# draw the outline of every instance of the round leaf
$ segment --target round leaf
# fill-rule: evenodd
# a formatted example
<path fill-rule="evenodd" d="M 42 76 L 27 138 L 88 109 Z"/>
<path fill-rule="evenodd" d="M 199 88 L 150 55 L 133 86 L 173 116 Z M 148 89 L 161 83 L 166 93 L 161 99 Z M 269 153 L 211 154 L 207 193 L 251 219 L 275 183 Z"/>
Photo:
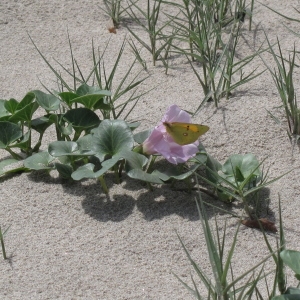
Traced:
<path fill-rule="evenodd" d="M 30 122 L 34 113 L 38 108 L 39 107 L 38 103 L 34 102 L 32 102 L 23 107 L 19 110 L 15 111 L 13 115 L 9 118 L 10 121 L 15 122 L 21 121 Z"/>
<path fill-rule="evenodd" d="M 151 183 L 161 184 L 165 183 L 159 178 L 159 174 L 158 174 L 154 172 L 151 174 L 147 173 L 144 171 L 140 169 L 132 169 L 127 173 L 129 177 Z"/>
<path fill-rule="evenodd" d="M 8 111 L 5 106 L 7 101 L 8 100 L 0 100 L 0 119 L 1 119 L 5 117 L 10 116 L 10 113 Z"/>
<path fill-rule="evenodd" d="M 77 130 L 84 130 L 92 128 L 98 126 L 100 122 L 99 117 L 91 110 L 87 108 L 79 108 L 75 109 L 72 109 L 67 112 L 64 116 L 64 118 L 67 122 L 71 123 L 74 129 Z"/>
<path fill-rule="evenodd" d="M 0 176 L 10 173 L 22 171 L 26 171 L 26 169 L 24 166 L 23 161 L 21 161 L 14 159 L 7 159 L 0 162 Z"/>
<path fill-rule="evenodd" d="M 61 177 L 65 179 L 70 179 L 71 177 L 71 173 L 72 175 L 73 170 L 72 166 L 71 166 L 67 164 L 55 163 L 55 167 L 56 169 L 59 173 Z"/>
<path fill-rule="evenodd" d="M 13 123 L 6 121 L 2 121 L 4 122 L 0 122 L 0 149 L 4 149 L 14 142 L 22 136 L 22 132 L 21 128 L 17 125 Z"/>
<path fill-rule="evenodd" d="M 78 95 L 74 93 L 70 92 L 63 92 L 58 94 L 61 98 L 68 106 L 69 107 L 71 107 L 72 103 L 73 100 L 78 97 Z"/>
<path fill-rule="evenodd" d="M 299 251 L 289 250 L 283 250 L 282 252 L 281 250 L 280 256 L 285 264 L 291 268 L 296 274 L 300 274 L 300 253 Z"/>
<path fill-rule="evenodd" d="M 104 160 L 106 156 L 111 157 L 123 151 L 131 151 L 134 144 L 133 136 L 131 130 L 125 122 L 121 120 L 104 120 L 98 127 L 92 130 L 92 133 L 94 137 L 92 150 L 94 150 L 96 156 L 102 161 Z"/>
<path fill-rule="evenodd" d="M 222 172 L 227 175 L 233 175 L 233 172 L 238 168 L 244 178 L 247 178 L 252 172 L 254 176 L 255 175 L 259 176 L 260 174 L 259 167 L 258 169 L 259 164 L 258 160 L 256 158 L 253 154 L 249 153 L 244 155 L 237 154 L 231 155 L 227 161 L 224 164 L 222 168 Z"/>
<path fill-rule="evenodd" d="M 58 110 L 60 105 L 60 101 L 56 96 L 49 94 L 47 94 L 43 92 L 38 90 L 35 90 L 31 92 L 34 94 L 39 105 L 47 111 L 54 111 Z"/>
<path fill-rule="evenodd" d="M 5 109 L 12 114 L 16 111 L 19 103 L 18 102 L 18 101 L 12 98 L 12 99 L 9 100 L 5 102 Z"/>
<path fill-rule="evenodd" d="M 48 149 L 49 154 L 55 157 L 57 157 L 67 155 L 80 155 L 78 152 L 78 146 L 76 142 L 68 141 L 56 141 L 49 144 Z"/>
<path fill-rule="evenodd" d="M 117 155 L 117 156 L 107 160 L 102 163 L 102 168 L 96 172 L 94 172 L 94 169 L 95 165 L 91 163 L 89 163 L 85 165 L 80 167 L 75 171 L 72 174 L 72 178 L 75 180 L 80 180 L 84 178 L 97 178 L 101 176 L 113 167 L 121 158 Z"/>
<path fill-rule="evenodd" d="M 150 135 L 153 130 L 154 129 L 150 129 L 148 130 L 147 130 L 134 134 L 134 139 L 137 143 L 142 144 Z"/>
<path fill-rule="evenodd" d="M 77 89 L 76 93 L 77 95 L 82 96 L 90 94 L 96 94 L 104 96 L 111 96 L 111 92 L 107 90 L 102 90 L 97 86 L 88 86 L 87 84 L 83 84 Z"/>
<path fill-rule="evenodd" d="M 52 169 L 54 168 L 48 165 L 55 159 L 55 158 L 51 156 L 48 152 L 39 152 L 29 157 L 24 160 L 24 166 L 27 168 L 34 170 L 43 170 Z"/>

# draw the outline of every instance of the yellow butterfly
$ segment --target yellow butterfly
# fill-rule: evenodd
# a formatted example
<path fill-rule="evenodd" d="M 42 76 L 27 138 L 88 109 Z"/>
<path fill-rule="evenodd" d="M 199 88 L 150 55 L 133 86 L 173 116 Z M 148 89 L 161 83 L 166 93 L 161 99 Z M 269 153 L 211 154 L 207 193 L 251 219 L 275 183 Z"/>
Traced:
<path fill-rule="evenodd" d="M 193 143 L 202 135 L 206 133 L 209 129 L 209 127 L 205 125 L 204 125 L 189 123 L 171 122 L 173 123 L 165 122 L 163 124 L 165 127 L 168 134 L 172 137 L 175 142 L 176 143 L 180 145 L 185 145 Z"/>

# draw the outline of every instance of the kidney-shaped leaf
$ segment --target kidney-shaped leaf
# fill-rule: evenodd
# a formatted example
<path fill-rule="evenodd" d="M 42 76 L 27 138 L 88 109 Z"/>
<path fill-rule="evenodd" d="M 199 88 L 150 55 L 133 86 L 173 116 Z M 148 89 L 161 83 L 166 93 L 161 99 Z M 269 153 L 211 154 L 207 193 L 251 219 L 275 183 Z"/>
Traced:
<path fill-rule="evenodd" d="M 186 172 L 182 173 L 177 166 L 171 166 L 166 170 L 163 172 L 161 172 L 157 170 L 152 173 L 154 173 L 158 175 L 160 179 L 164 180 L 162 181 L 167 181 L 172 178 L 178 180 L 184 180 L 194 174 L 194 172 L 202 165 L 198 164 L 195 164 L 186 169 Z"/>
<path fill-rule="evenodd" d="M 47 111 L 55 111 L 59 109 L 60 104 L 60 100 L 56 96 L 49 94 L 47 94 L 43 92 L 38 90 L 35 90 L 31 92 L 34 94 L 39 105 Z"/>
<path fill-rule="evenodd" d="M 81 87 L 80 85 L 76 91 L 76 94 L 80 96 L 82 96 L 90 94 L 95 94 L 105 96 L 111 96 L 111 92 L 107 90 L 101 90 L 100 87 L 96 86 L 89 86 L 86 84 L 82 84 Z"/>
<path fill-rule="evenodd" d="M 78 181 L 85 178 L 97 178 L 94 171 L 95 165 L 91 163 L 89 163 L 80 167 L 75 171 L 73 172 L 71 176 L 73 179 Z"/>
<path fill-rule="evenodd" d="M 0 149 L 4 149 L 14 142 L 22 136 L 22 132 L 21 128 L 17 125 L 13 123 L 6 121 L 2 121 L 4 122 L 0 122 Z"/>
<path fill-rule="evenodd" d="M 30 132 L 30 130 L 22 136 L 21 140 L 16 143 L 12 144 L 11 147 L 12 148 L 19 148 L 24 150 L 25 151 L 29 149 L 30 145 L 31 130 Z"/>
<path fill-rule="evenodd" d="M 137 143 L 142 144 L 150 135 L 153 130 L 154 129 L 150 129 L 148 130 L 147 130 L 134 134 L 134 139 Z"/>
<path fill-rule="evenodd" d="M 72 109 L 67 112 L 64 116 L 64 118 L 67 122 L 71 123 L 74 129 L 77 130 L 84 130 L 98 126 L 100 122 L 99 117 L 91 110 L 87 108 L 75 108 L 77 109 Z"/>
<path fill-rule="evenodd" d="M 48 149 L 49 154 L 55 157 L 63 156 L 68 155 L 80 155 L 78 150 L 78 145 L 76 142 L 68 141 L 56 141 L 49 144 Z"/>
<path fill-rule="evenodd" d="M 159 174 L 158 175 L 155 171 L 152 173 L 147 173 L 144 171 L 140 169 L 132 169 L 126 174 L 130 177 L 134 179 L 136 179 L 151 183 L 161 184 L 165 183 L 160 179 Z"/>
<path fill-rule="evenodd" d="M 299 295 L 300 298 L 300 290 L 299 288 L 289 287 L 288 287 L 285 293 L 285 294 L 294 295 Z"/>
<path fill-rule="evenodd" d="M 6 101 L 5 104 L 5 108 L 9 113 L 13 114 L 17 109 L 19 102 L 15 99 L 11 98 L 11 99 Z"/>
<path fill-rule="evenodd" d="M 9 118 L 9 121 L 16 122 L 22 121 L 29 122 L 30 122 L 34 113 L 38 108 L 39 107 L 38 103 L 34 102 L 28 104 L 19 110 L 15 111 L 13 115 Z"/>
<path fill-rule="evenodd" d="M 97 178 L 101 176 L 113 167 L 121 158 L 117 155 L 103 162 L 101 166 L 102 166 L 100 170 L 94 172 L 95 165 L 91 163 L 89 163 L 85 165 L 80 167 L 75 171 L 72 174 L 72 178 L 75 180 L 80 180 L 84 178 Z"/>
<path fill-rule="evenodd" d="M 125 167 L 126 171 L 130 171 L 132 169 L 143 169 L 143 167 L 147 164 L 148 160 L 148 158 L 141 154 L 131 151 L 121 151 L 123 152 L 118 155 L 127 161 Z"/>
<path fill-rule="evenodd" d="M 31 121 L 31 128 L 35 130 L 41 134 L 42 132 L 43 134 L 45 130 L 54 123 L 53 120 L 50 119 L 50 115 L 44 115 L 46 116 L 39 117 Z"/>
<path fill-rule="evenodd" d="M 284 294 L 282 295 L 273 297 L 272 300 L 300 300 L 300 294 Z"/>
<path fill-rule="evenodd" d="M 55 162 L 55 167 L 56 169 L 59 173 L 61 177 L 65 179 L 70 179 L 71 177 L 71 173 L 72 175 L 73 170 L 72 166 L 71 166 L 67 164 L 62 164 L 57 162 L 56 164 Z"/>
<path fill-rule="evenodd" d="M 235 185 L 237 180 L 237 182 L 242 182 L 251 175 L 252 176 L 249 181 L 250 182 L 256 181 L 255 182 L 259 181 L 261 176 L 261 172 L 259 168 L 259 162 L 253 154 L 249 153 L 244 155 L 237 154 L 231 155 L 222 167 L 222 171 L 224 174 L 226 179 L 230 181 Z"/>
<path fill-rule="evenodd" d="M 90 149 L 86 149 L 90 146 L 86 143 L 89 142 L 90 137 L 85 139 L 84 140 L 84 136 L 79 143 L 72 141 L 57 141 L 50 143 L 48 147 L 48 151 L 51 155 L 55 157 L 68 156 L 87 156 L 92 155 L 95 153 Z"/>
<path fill-rule="evenodd" d="M 18 103 L 17 110 L 20 110 L 29 104 L 32 103 L 35 97 L 34 93 L 30 92 L 26 94 L 22 100 Z"/>
<path fill-rule="evenodd" d="M 53 169 L 53 166 L 50 166 L 50 164 L 55 158 L 52 156 L 47 152 L 39 152 L 29 157 L 24 160 L 24 166 L 29 169 L 36 170 L 42 170 Z"/>
<path fill-rule="evenodd" d="M 259 168 L 258 169 L 259 164 L 258 160 L 256 158 L 253 154 L 249 153 L 244 155 L 237 154 L 231 155 L 227 161 L 224 164 L 222 168 L 222 172 L 227 175 L 229 175 L 233 174 L 233 170 L 239 169 L 242 174 L 243 177 L 246 178 L 251 174 L 253 173 L 253 175 L 260 176 L 261 174 Z"/>
<path fill-rule="evenodd" d="M 75 98 L 80 97 L 76 94 L 71 92 L 63 92 L 58 94 L 61 98 L 68 106 L 69 107 L 71 108 L 72 102 Z"/>
<path fill-rule="evenodd" d="M 79 96 L 81 97 L 77 97 L 71 102 L 76 103 L 74 102 L 83 104 L 85 108 L 89 108 L 90 109 L 94 108 L 94 107 L 97 102 L 97 106 L 101 105 L 98 102 L 99 100 L 103 98 L 104 95 L 100 94 L 88 94 L 90 95 Z M 105 92 L 107 92 L 106 90 Z M 103 101 L 102 102 L 103 104 Z"/>
<path fill-rule="evenodd" d="M 300 274 L 300 253 L 299 251 L 289 250 L 283 250 L 282 252 L 281 250 L 280 256 L 285 264 L 291 268 L 296 274 Z"/>
<path fill-rule="evenodd" d="M 25 171 L 28 169 L 24 167 L 23 161 L 21 161 L 14 159 L 7 159 L 0 162 L 0 176 L 5 175 L 9 173 L 12 173 L 21 171 Z"/>
<path fill-rule="evenodd" d="M 7 119 L 9 115 L 10 117 L 10 115 L 9 111 L 5 108 L 5 103 L 6 105 L 7 100 L 0 99 L 0 119 L 4 120 L 4 117 L 6 121 L 6 117 Z"/>
<path fill-rule="evenodd" d="M 132 132 L 131 130 L 125 122 L 121 120 L 104 120 L 98 127 L 92 130 L 93 137 L 93 146 L 92 150 L 94 150 L 95 154 L 99 159 L 100 161 L 104 160 L 106 156 L 111 157 L 123 151 L 131 151 L 134 143 Z"/>
<path fill-rule="evenodd" d="M 92 149 L 93 141 L 93 136 L 90 134 L 89 134 L 82 137 L 81 137 L 76 141 L 81 154 L 86 154 L 93 155 L 94 153 L 95 152 L 90 149 Z"/>

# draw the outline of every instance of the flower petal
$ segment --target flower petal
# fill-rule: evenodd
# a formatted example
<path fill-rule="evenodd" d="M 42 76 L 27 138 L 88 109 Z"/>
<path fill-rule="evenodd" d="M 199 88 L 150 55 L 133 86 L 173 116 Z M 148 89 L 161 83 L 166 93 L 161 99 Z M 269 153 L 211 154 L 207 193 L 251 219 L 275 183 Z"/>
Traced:
<path fill-rule="evenodd" d="M 173 105 L 171 106 L 170 106 L 163 118 L 162 121 L 163 122 L 178 122 L 187 123 L 191 123 L 191 118 L 189 114 L 183 110 L 181 110 L 177 105 Z"/>
<path fill-rule="evenodd" d="M 196 155 L 199 150 L 198 149 L 199 142 L 197 141 L 191 144 L 185 145 L 180 145 L 174 142 L 171 136 L 167 132 L 163 122 L 175 122 L 190 123 L 191 121 L 190 115 L 186 112 L 182 110 L 176 105 L 170 106 L 159 125 L 155 127 L 148 138 L 144 141 L 143 146 L 143 152 L 147 154 L 159 154 L 165 157 L 170 163 L 174 164 L 183 163 L 187 161 L 192 157 Z"/>

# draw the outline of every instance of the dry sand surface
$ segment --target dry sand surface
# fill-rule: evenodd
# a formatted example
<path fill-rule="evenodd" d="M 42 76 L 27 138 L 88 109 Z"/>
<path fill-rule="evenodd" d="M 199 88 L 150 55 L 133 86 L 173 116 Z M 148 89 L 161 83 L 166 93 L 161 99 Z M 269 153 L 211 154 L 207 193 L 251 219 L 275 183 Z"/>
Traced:
<path fill-rule="evenodd" d="M 192 269 L 176 235 L 176 230 L 182 238 L 192 256 L 210 276 L 211 274 L 204 237 L 195 203 L 195 195 L 173 190 L 168 186 L 155 186 L 151 192 L 140 182 L 124 176 L 122 184 L 114 184 L 113 176 L 108 175 L 109 197 L 105 196 L 95 179 L 71 183 L 62 182 L 55 174 L 51 176 L 40 172 L 31 172 L 0 179 L 0 225 L 4 227 L 11 225 L 5 239 L 9 260 L 0 260 L 0 299 L 171 299 L 194 299 L 175 277 L 173 272 L 191 285 L 190 273 Z M 130 36 L 122 23 L 116 34 L 109 33 L 107 29 L 108 18 L 99 7 L 104 5 L 100 0 L 65 1 L 0 0 L 0 90 L 2 99 L 14 98 L 21 100 L 28 91 L 43 88 L 39 81 L 49 88 L 56 88 L 55 77 L 36 51 L 27 34 L 29 34 L 42 52 L 56 68 L 60 69 L 54 58 L 71 70 L 71 62 L 67 36 L 68 29 L 75 57 L 86 75 L 92 67 L 92 38 L 95 46 L 102 50 L 110 39 L 105 56 L 106 69 L 110 69 L 125 38 Z M 219 109 L 209 102 L 195 118 L 193 122 L 207 124 L 211 130 L 200 139 L 208 152 L 222 163 L 232 154 L 254 153 L 260 161 L 266 158 L 265 169 L 270 168 L 270 179 L 283 174 L 288 171 L 292 171 L 266 189 L 263 196 L 270 199 L 269 218 L 278 224 L 278 192 L 282 200 L 282 212 L 288 249 L 299 250 L 300 153 L 298 147 L 293 148 L 283 127 L 278 126 L 268 115 L 268 109 L 286 124 L 283 109 L 275 109 L 282 104 L 269 72 L 237 89 L 230 100 L 221 99 Z M 150 54 L 142 48 L 141 55 L 146 61 L 149 70 L 139 76 L 150 76 L 141 87 L 140 91 L 153 90 L 143 97 L 131 115 L 132 120 L 142 119 L 141 131 L 154 126 L 172 103 L 190 111 L 194 111 L 203 98 L 201 87 L 189 65 L 183 57 L 173 55 L 169 75 L 165 75 L 162 64 L 152 67 Z M 248 32 L 248 20 L 246 20 L 237 52 L 241 58 L 258 49 L 265 39 L 263 29 L 273 44 L 278 37 L 285 52 L 292 49 L 294 41 L 298 47 L 298 39 L 285 26 L 297 31 L 300 25 L 287 21 L 257 3 L 255 7 L 252 31 Z M 241 226 L 232 265 L 237 276 L 264 258 L 268 253 L 262 234 L 256 230 Z M 296 18 L 300 17 L 292 8 L 300 8 L 298 1 L 262 0 L 284 14 Z M 116 82 L 121 80 L 135 57 L 127 44 L 116 75 Z M 236 218 L 229 218 L 226 239 L 228 249 L 238 222 Z M 207 214 L 212 223 L 216 214 L 220 230 L 229 214 L 218 214 L 209 209 Z M 262 61 L 258 58 L 245 68 L 245 72 L 264 69 Z M 147 35 L 136 25 L 125 20 L 142 38 L 147 41 Z M 44 149 L 54 139 L 53 130 L 46 133 Z M 271 260 L 266 266 L 266 271 L 272 270 L 274 265 Z M 142 68 L 138 63 L 132 72 L 132 76 Z M 1 150 L 0 159 L 8 158 L 8 153 Z M 241 207 L 234 205 L 232 210 L 241 214 Z M 274 246 L 277 234 L 268 236 Z M 274 61 L 265 54 L 266 61 L 272 65 Z M 215 201 L 207 196 L 203 196 L 206 201 Z"/>

